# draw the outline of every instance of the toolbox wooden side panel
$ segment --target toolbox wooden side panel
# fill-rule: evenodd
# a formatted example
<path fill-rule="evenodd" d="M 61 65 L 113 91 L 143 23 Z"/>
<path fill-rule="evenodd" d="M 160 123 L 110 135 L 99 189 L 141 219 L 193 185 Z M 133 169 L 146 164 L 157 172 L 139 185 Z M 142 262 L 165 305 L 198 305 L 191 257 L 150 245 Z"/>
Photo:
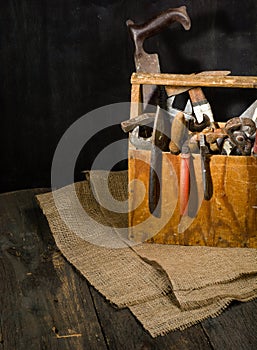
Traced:
<path fill-rule="evenodd" d="M 223 247 L 246 247 L 257 248 L 257 158 L 252 156 L 247 157 L 239 156 L 227 156 L 213 155 L 210 159 L 210 166 L 213 189 L 213 195 L 209 201 L 203 200 L 200 160 L 199 155 L 193 155 L 191 159 L 191 181 L 189 215 L 181 219 L 179 211 L 179 180 L 180 156 L 175 156 L 168 153 L 163 153 L 162 183 L 162 217 L 158 219 L 151 216 L 148 207 L 148 192 L 150 152 L 129 149 L 129 177 L 130 181 L 129 192 L 130 209 L 137 206 L 129 215 L 130 237 L 139 241 L 148 240 L 154 243 L 192 245 L 201 245 Z M 143 199 L 140 205 L 136 203 L 141 198 Z M 141 183 L 133 181 L 134 179 L 138 179 Z"/>

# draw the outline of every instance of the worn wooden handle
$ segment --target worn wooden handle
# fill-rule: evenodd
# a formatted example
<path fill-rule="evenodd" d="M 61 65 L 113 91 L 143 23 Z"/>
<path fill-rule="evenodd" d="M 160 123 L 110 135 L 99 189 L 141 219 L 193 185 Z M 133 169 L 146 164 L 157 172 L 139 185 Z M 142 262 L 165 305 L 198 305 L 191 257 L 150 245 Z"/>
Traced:
<path fill-rule="evenodd" d="M 191 100 L 193 104 L 206 103 L 207 101 L 207 100 L 201 88 L 200 87 L 196 87 L 194 88 L 189 90 L 189 95 Z"/>
<path fill-rule="evenodd" d="M 210 75 L 205 75 L 179 74 L 169 74 L 159 73 L 151 74 L 141 72 L 143 73 L 133 73 L 131 77 L 131 84 L 143 84 L 171 86 L 179 86 L 202 87 L 215 87 L 238 88 L 257 88 L 257 76 L 222 76 L 216 75 L 208 76 Z"/>
<path fill-rule="evenodd" d="M 146 39 L 154 35 L 155 35 L 175 22 L 180 22 L 184 29 L 189 30 L 191 26 L 191 22 L 190 18 L 187 13 L 185 5 L 178 8 L 170 8 L 167 10 L 160 13 L 160 14 L 148 21 L 143 24 L 135 24 L 132 20 L 128 20 L 126 23 L 129 30 L 131 36 L 135 44 L 136 48 L 136 54 L 139 54 L 144 51 L 143 48 L 143 44 Z"/>

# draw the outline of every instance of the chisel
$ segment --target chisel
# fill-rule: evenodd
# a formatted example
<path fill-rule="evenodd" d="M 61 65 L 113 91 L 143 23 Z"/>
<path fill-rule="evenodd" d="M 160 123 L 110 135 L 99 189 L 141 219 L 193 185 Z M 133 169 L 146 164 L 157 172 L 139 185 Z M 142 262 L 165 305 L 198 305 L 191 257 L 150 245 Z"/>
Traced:
<path fill-rule="evenodd" d="M 202 177 L 204 194 L 204 198 L 205 200 L 209 200 L 211 198 L 212 194 L 212 186 L 210 174 L 209 160 L 208 156 L 209 152 L 208 146 L 207 148 L 205 141 L 205 136 L 204 134 L 200 134 L 200 147 L 201 165 Z"/>
<path fill-rule="evenodd" d="M 150 213 L 157 217 L 161 217 L 161 190 L 162 168 L 162 152 L 167 151 L 170 139 L 167 135 L 167 132 L 169 124 L 169 120 L 167 116 L 167 112 L 161 107 L 165 107 L 162 103 L 166 103 L 163 101 L 161 104 L 161 106 L 157 106 L 157 110 L 153 127 L 152 137 L 151 154 L 150 164 L 149 181 L 149 209 Z M 163 94 L 164 90 L 164 87 L 160 87 L 160 94 Z M 163 97 L 159 98 L 162 101 Z"/>

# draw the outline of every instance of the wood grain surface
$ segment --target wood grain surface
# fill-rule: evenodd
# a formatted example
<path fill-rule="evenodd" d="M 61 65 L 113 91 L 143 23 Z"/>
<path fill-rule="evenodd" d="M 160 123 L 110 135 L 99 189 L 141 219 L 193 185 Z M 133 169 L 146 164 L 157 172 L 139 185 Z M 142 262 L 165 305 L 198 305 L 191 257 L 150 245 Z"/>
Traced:
<path fill-rule="evenodd" d="M 164 336 L 153 339 L 127 309 L 118 310 L 101 296 L 66 260 L 56 246 L 46 221 L 35 199 L 35 194 L 45 192 L 47 189 L 34 189 L 0 195 L 0 276 L 1 280 L 0 289 L 0 350 L 39 350 L 43 349 L 52 350 L 74 349 L 79 350 L 91 349 L 144 350 L 162 350 L 166 349 L 183 350 L 231 349 L 236 350 L 249 350 L 257 348 L 257 336 L 256 332 L 257 322 L 257 301 L 246 303 L 235 303 L 220 316 L 214 319 L 209 319 L 185 330 L 172 332 Z"/>
<path fill-rule="evenodd" d="M 129 154 L 129 181 L 139 180 L 142 184 L 135 183 L 130 186 L 130 207 L 134 208 L 138 198 L 143 198 L 141 204 L 129 214 L 130 234 L 133 238 L 139 241 L 149 238 L 151 242 L 168 244 L 201 245 L 223 247 L 246 247 L 257 248 L 257 190 L 256 186 L 257 180 L 257 157 L 227 156 L 214 155 L 210 157 L 210 172 L 213 191 L 212 198 L 208 201 L 203 199 L 201 164 L 200 155 L 196 154 L 191 156 L 190 175 L 190 191 L 188 216 L 180 217 L 179 206 L 180 201 L 179 194 L 179 185 L 180 157 L 167 153 L 163 153 L 162 182 L 162 217 L 158 220 L 150 217 L 148 206 L 148 196 L 150 152 L 130 149 Z"/>
<path fill-rule="evenodd" d="M 147 84 L 163 85 L 172 86 L 207 87 L 237 88 L 257 88 L 257 76 L 243 76 L 203 75 L 181 74 L 167 74 L 161 73 L 157 74 L 149 73 L 133 73 L 131 77 L 131 83 L 136 84 L 149 85 Z"/>

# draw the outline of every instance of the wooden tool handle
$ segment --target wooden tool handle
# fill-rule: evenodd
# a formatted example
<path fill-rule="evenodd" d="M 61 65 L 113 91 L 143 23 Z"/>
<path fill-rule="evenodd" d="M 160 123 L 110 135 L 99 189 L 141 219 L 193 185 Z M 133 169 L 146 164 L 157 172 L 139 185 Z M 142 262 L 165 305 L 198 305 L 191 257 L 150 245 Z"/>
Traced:
<path fill-rule="evenodd" d="M 171 127 L 171 141 L 169 145 L 169 150 L 170 148 L 171 153 L 175 154 L 179 153 L 182 147 L 183 142 L 184 142 L 187 135 L 187 129 L 185 124 L 185 120 L 183 112 L 178 112 L 173 121 Z"/>
<path fill-rule="evenodd" d="M 200 123 L 202 122 L 204 114 L 209 118 L 211 125 L 214 129 L 218 127 L 214 121 L 213 114 L 211 108 L 211 107 L 204 94 L 201 87 L 196 87 L 190 90 L 189 89 L 189 94 L 192 104 L 197 121 Z"/>
<path fill-rule="evenodd" d="M 175 22 L 179 22 L 183 26 L 185 30 L 189 30 L 191 26 L 191 22 L 190 18 L 187 13 L 185 6 L 182 6 L 178 8 L 170 8 L 167 10 L 162 12 L 158 15 L 143 24 L 136 24 L 131 20 L 127 20 L 126 23 L 134 42 L 136 47 L 136 55 L 143 51 L 143 44 L 146 39 L 154 35 L 155 35 Z"/>
<path fill-rule="evenodd" d="M 190 98 L 193 104 L 196 103 L 207 102 L 207 100 L 201 88 L 202 87 L 197 87 L 195 88 L 194 88 L 190 90 L 189 91 Z"/>

